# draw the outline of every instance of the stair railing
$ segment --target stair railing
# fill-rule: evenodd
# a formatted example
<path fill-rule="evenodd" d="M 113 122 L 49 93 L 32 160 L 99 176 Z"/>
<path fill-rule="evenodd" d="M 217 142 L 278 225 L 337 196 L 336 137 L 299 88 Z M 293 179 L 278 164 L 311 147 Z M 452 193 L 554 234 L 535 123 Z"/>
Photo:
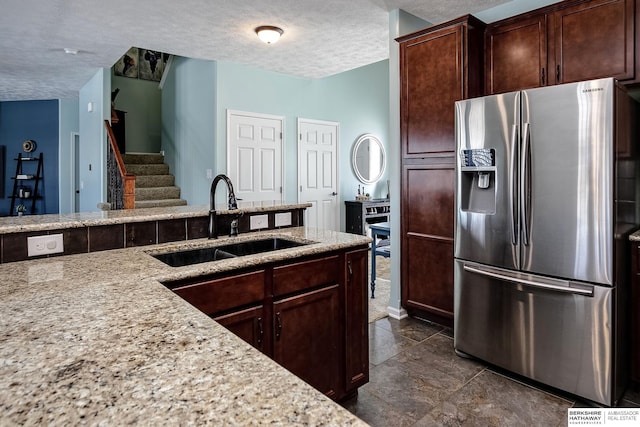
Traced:
<path fill-rule="evenodd" d="M 110 124 L 108 120 L 104 120 L 108 140 L 107 169 L 107 201 L 110 205 L 110 209 L 131 209 L 135 208 L 135 175 L 127 172 Z"/>

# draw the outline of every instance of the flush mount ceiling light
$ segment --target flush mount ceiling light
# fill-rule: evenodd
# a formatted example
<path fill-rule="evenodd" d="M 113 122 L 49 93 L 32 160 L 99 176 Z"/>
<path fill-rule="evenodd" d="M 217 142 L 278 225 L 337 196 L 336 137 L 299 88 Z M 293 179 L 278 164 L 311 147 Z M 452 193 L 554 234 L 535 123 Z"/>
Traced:
<path fill-rule="evenodd" d="M 283 30 L 281 28 L 273 26 L 260 26 L 255 28 L 255 32 L 262 41 L 268 44 L 272 44 L 277 42 L 282 34 L 283 34 Z"/>

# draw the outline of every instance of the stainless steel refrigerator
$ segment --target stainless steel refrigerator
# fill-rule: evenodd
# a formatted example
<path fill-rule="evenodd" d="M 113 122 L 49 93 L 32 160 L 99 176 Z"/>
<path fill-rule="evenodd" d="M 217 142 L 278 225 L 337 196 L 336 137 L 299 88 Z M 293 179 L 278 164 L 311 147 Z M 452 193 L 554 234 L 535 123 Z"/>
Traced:
<path fill-rule="evenodd" d="M 612 405 L 620 396 L 626 383 L 628 358 L 626 328 L 626 309 L 629 275 L 628 235 L 637 223 L 635 181 L 636 160 L 629 149 L 635 138 L 635 103 L 613 79 L 597 80 L 532 89 L 456 102 L 455 106 L 457 147 L 454 294 L 454 347 L 459 354 L 473 356 L 520 375 L 604 405 Z"/>

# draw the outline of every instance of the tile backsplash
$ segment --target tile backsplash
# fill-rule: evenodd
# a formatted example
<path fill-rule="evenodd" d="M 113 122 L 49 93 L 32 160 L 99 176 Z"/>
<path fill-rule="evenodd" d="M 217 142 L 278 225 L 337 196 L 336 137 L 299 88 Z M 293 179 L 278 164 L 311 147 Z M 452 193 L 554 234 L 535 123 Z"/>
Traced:
<path fill-rule="evenodd" d="M 174 219 L 130 222 L 126 223 L 102 225 L 73 227 L 43 231 L 0 234 L 1 262 L 6 263 L 36 258 L 27 256 L 27 237 L 48 235 L 63 233 L 64 253 L 40 256 L 47 257 L 76 254 L 178 241 L 204 238 L 208 237 L 208 216 Z M 229 233 L 229 224 L 232 219 L 238 217 L 240 234 L 249 232 L 251 214 L 235 215 L 222 214 L 217 216 L 219 235 L 225 235 Z M 275 214 L 281 212 L 292 212 L 292 220 L 291 227 L 303 226 L 303 219 L 304 209 L 292 209 L 268 213 L 268 229 L 280 228 L 275 226 Z"/>

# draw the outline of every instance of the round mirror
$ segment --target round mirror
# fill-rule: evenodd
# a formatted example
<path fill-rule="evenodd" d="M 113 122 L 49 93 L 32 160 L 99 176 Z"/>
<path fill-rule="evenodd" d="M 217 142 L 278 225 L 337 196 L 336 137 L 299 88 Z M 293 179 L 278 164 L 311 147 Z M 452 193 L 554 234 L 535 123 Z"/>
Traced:
<path fill-rule="evenodd" d="M 368 184 L 374 183 L 380 179 L 384 172 L 386 164 L 385 151 L 381 141 L 373 135 L 369 134 L 364 134 L 358 138 L 353 147 L 352 160 L 352 165 L 354 172 L 359 180 L 363 183 Z"/>

